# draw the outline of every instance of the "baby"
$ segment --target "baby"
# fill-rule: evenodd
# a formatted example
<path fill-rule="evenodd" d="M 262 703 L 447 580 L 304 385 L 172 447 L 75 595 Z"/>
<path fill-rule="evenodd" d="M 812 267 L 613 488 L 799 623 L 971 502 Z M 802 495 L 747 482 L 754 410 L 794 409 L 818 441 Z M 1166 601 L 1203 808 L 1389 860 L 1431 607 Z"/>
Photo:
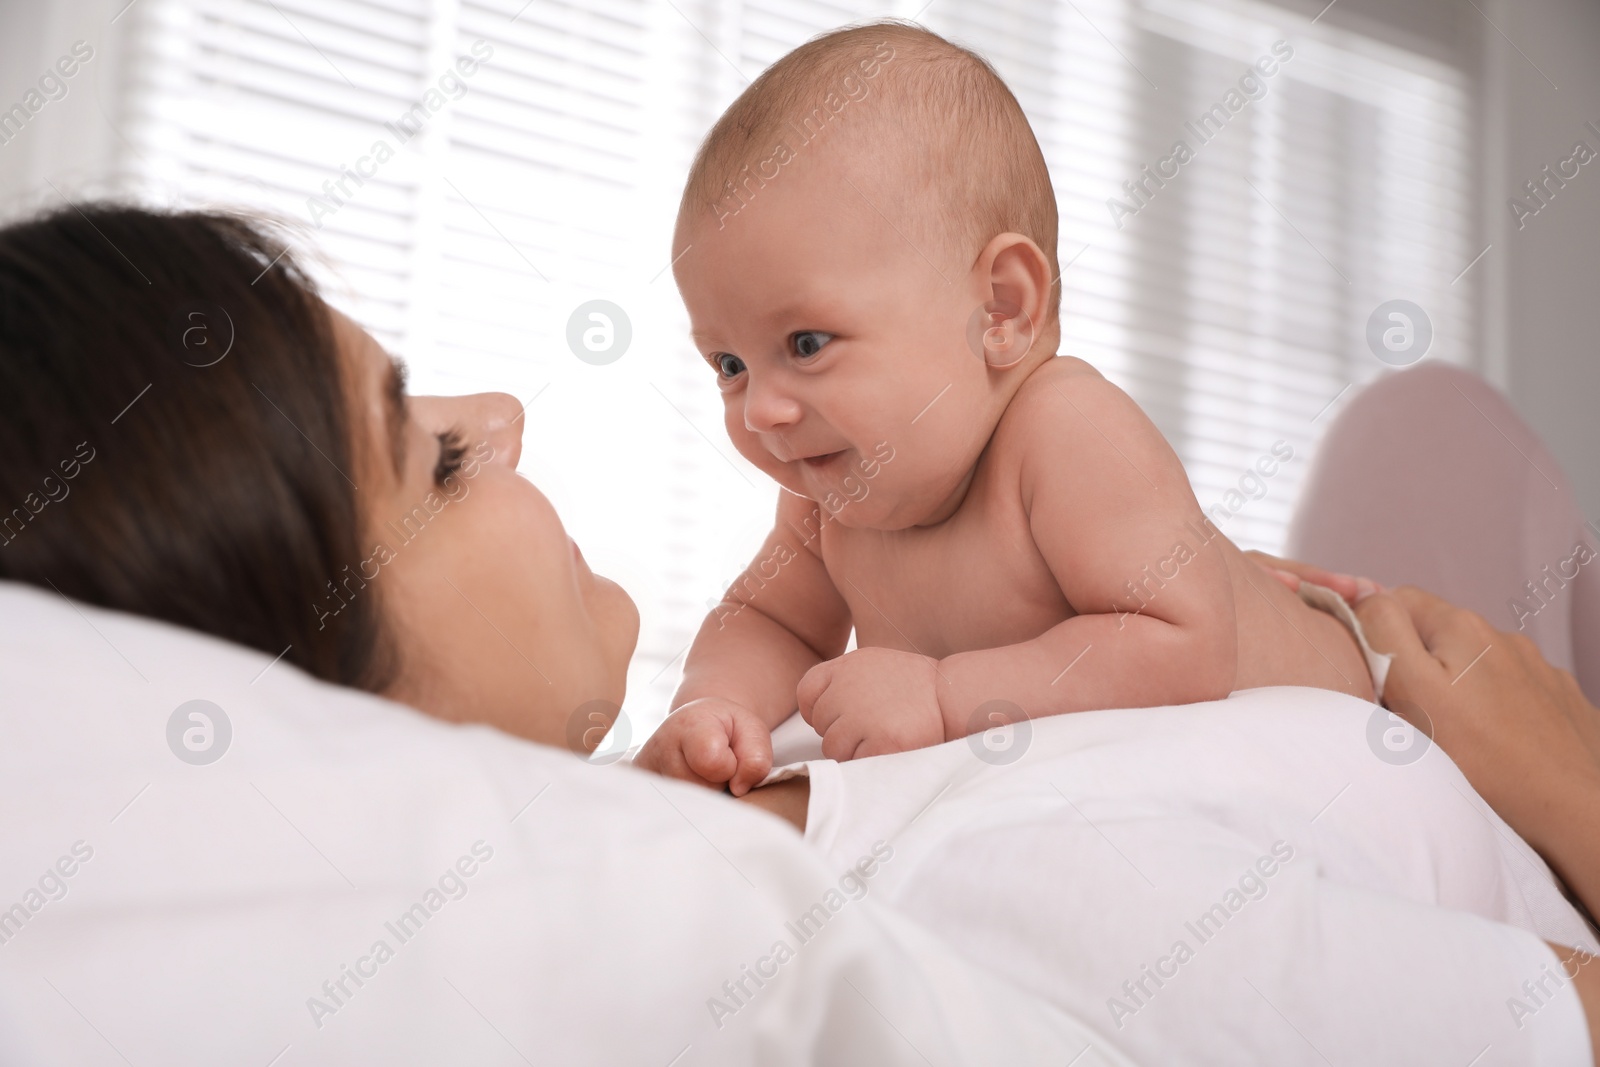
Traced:
<path fill-rule="evenodd" d="M 1302 684 L 1373 698 L 1372 676 L 1350 632 L 1245 557 L 1202 513 L 1177 456 L 1136 403 L 1082 360 L 1059 355 L 1057 209 L 1043 156 L 1016 99 L 983 59 L 909 24 L 881 23 L 831 33 L 799 47 L 762 74 L 714 125 L 692 166 L 677 223 L 675 273 L 697 345 L 716 376 L 733 445 L 782 487 L 774 527 L 756 558 L 705 621 L 689 653 L 673 712 L 636 760 L 647 769 L 744 794 L 771 770 L 771 730 L 797 710 L 821 734 L 823 755 L 838 761 L 938 744 L 1028 716 L 1215 700 L 1241 688 Z"/>

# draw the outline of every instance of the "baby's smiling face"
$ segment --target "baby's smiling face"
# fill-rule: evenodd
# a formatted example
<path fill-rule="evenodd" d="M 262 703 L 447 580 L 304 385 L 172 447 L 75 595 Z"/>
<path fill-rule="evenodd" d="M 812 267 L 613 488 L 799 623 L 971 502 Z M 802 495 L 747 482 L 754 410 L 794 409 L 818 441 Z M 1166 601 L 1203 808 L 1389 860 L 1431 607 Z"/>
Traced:
<path fill-rule="evenodd" d="M 943 520 L 957 507 L 1004 406 L 985 364 L 966 342 L 970 317 L 987 297 L 969 270 L 970 251 L 945 248 L 905 224 L 909 197 L 897 195 L 883 175 L 861 167 L 849 170 L 819 155 L 792 162 L 721 226 L 710 212 L 680 216 L 674 247 L 692 246 L 674 268 L 697 346 L 723 395 L 727 433 L 741 454 L 792 492 L 821 502 L 843 525 L 890 530 Z"/>

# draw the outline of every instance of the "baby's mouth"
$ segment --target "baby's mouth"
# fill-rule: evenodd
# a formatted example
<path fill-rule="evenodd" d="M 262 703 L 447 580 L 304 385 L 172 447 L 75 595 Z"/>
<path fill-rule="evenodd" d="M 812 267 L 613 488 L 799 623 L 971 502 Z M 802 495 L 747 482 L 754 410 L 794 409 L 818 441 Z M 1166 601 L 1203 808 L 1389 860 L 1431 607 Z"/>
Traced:
<path fill-rule="evenodd" d="M 828 464 L 844 455 L 845 450 L 841 450 L 835 452 L 803 458 L 803 462 L 814 469 L 819 469 L 827 466 Z"/>

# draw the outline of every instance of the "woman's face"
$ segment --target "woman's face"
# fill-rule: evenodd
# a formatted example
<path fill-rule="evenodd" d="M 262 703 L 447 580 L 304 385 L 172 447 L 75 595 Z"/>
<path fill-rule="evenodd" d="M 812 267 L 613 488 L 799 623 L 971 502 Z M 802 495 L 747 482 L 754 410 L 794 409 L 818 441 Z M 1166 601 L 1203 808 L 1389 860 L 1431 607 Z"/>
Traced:
<path fill-rule="evenodd" d="M 402 370 L 370 335 L 336 311 L 332 315 L 352 394 L 358 471 L 356 492 L 370 554 L 354 570 L 378 596 L 398 654 L 398 681 L 384 694 L 448 721 L 483 722 L 536 741 L 594 749 L 623 700 L 627 666 L 637 639 L 639 615 L 621 587 L 592 573 L 545 495 L 515 471 L 521 449 L 522 411 L 515 397 L 499 393 L 450 398 L 405 396 Z"/>

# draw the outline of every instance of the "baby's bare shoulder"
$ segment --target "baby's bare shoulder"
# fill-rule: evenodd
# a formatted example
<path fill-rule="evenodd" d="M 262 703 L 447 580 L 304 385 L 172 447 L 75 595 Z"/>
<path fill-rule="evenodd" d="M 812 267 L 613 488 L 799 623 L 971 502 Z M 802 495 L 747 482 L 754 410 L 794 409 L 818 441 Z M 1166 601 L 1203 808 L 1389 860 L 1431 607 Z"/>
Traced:
<path fill-rule="evenodd" d="M 1024 448 L 1042 444 L 1042 439 L 1057 440 L 1118 429 L 1116 436 L 1157 431 L 1135 402 L 1089 363 L 1075 357 L 1057 356 L 1033 370 L 1010 402 L 1000 424 L 1000 433 Z"/>
<path fill-rule="evenodd" d="M 1006 464 L 1016 466 L 1025 489 L 1041 481 L 1075 492 L 1084 492 L 1085 482 L 1108 472 L 1132 467 L 1146 484 L 1187 488 L 1187 478 L 1160 430 L 1131 397 L 1089 364 L 1073 357 L 1058 356 L 1033 371 L 1009 404 L 996 435 L 997 452 L 1003 453 Z"/>
<path fill-rule="evenodd" d="M 1066 355 L 1058 355 L 1040 365 L 1030 377 L 1025 389 L 1040 382 L 1051 380 L 1063 381 L 1087 378 L 1105 382 L 1104 376 L 1090 363 L 1077 357 Z"/>

